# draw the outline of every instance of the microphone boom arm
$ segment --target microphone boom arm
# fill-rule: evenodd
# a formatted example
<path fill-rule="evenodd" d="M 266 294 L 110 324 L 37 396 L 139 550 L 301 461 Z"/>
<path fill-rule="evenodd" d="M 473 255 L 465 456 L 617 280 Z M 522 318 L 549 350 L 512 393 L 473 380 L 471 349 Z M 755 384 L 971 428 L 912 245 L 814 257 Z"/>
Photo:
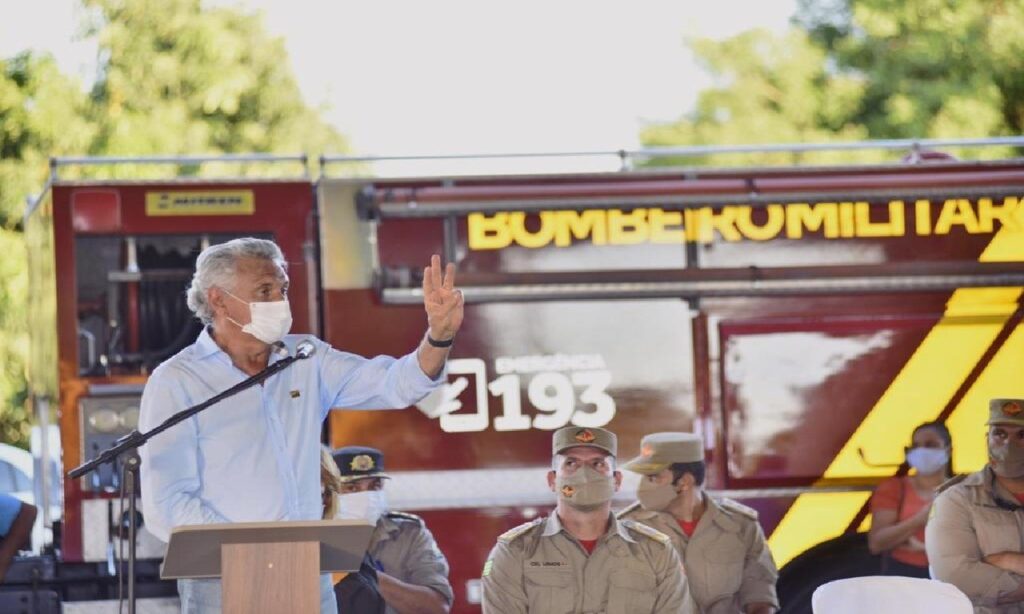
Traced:
<path fill-rule="evenodd" d="M 106 463 L 111 463 L 128 450 L 140 447 L 157 434 L 195 415 L 222 400 L 236 394 L 265 380 L 288 367 L 296 361 L 308 358 L 312 355 L 313 351 L 299 351 L 294 355 L 281 359 L 243 381 L 194 406 L 175 413 L 158 426 L 144 433 L 134 430 L 115 441 L 114 445 L 103 451 L 100 455 L 68 472 L 69 478 L 79 478 Z"/>

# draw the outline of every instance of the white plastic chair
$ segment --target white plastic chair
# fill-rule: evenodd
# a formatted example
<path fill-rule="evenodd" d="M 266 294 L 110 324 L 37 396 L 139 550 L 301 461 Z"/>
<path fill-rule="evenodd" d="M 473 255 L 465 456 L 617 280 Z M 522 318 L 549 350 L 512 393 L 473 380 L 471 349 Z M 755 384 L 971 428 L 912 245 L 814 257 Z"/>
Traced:
<path fill-rule="evenodd" d="M 812 595 L 812 609 L 815 614 L 862 614 L 866 612 L 873 614 L 934 614 L 938 612 L 945 614 L 973 614 L 973 607 L 969 599 L 956 586 L 935 580 L 893 576 L 868 576 L 836 580 L 819 586 Z"/>

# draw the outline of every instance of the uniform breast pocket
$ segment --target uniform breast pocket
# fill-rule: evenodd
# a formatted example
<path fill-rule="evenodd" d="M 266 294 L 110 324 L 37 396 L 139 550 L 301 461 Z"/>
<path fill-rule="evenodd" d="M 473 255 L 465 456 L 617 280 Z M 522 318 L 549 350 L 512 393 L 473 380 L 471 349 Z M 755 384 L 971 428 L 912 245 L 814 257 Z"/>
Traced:
<path fill-rule="evenodd" d="M 974 507 L 974 525 L 978 541 L 979 548 L 982 556 L 1009 551 L 1016 552 L 1020 550 L 1021 542 L 1021 535 L 1014 512 L 999 509 Z"/>
<path fill-rule="evenodd" d="M 712 547 L 707 548 L 704 552 L 706 560 L 706 586 L 703 591 L 703 596 L 709 603 L 737 592 L 742 581 L 743 569 L 745 558 L 745 548 L 739 540 L 730 534 L 715 541 Z"/>
<path fill-rule="evenodd" d="M 648 614 L 653 613 L 656 600 L 656 580 L 653 573 L 630 569 L 619 569 L 612 572 L 609 577 L 608 596 L 606 614 Z"/>
<path fill-rule="evenodd" d="M 531 614 L 570 614 L 574 611 L 575 603 L 574 595 L 575 591 L 572 575 L 566 572 L 543 570 L 525 572 L 526 590 Z"/>

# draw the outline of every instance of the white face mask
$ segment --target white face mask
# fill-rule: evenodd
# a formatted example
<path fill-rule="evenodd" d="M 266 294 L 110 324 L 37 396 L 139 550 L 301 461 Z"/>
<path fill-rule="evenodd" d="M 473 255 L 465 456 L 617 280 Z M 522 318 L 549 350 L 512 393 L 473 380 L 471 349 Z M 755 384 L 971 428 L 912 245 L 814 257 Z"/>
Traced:
<path fill-rule="evenodd" d="M 357 492 L 340 494 L 338 498 L 338 510 L 335 516 L 336 519 L 347 519 L 366 520 L 375 526 L 381 516 L 388 511 L 388 506 L 385 492 L 381 490 L 370 490 Z"/>
<path fill-rule="evenodd" d="M 915 447 L 911 449 L 907 454 L 907 461 L 910 466 L 917 470 L 918 473 L 926 475 L 934 474 L 940 471 L 945 467 L 949 460 L 949 453 L 947 449 Z"/>
<path fill-rule="evenodd" d="M 290 303 L 286 300 L 270 302 L 248 302 L 250 313 L 250 323 L 243 325 L 228 316 L 228 320 L 240 326 L 241 330 L 268 344 L 272 344 L 281 340 L 290 330 L 292 323 L 292 316 L 290 310 Z M 241 302 L 247 302 L 226 290 L 227 294 Z"/>

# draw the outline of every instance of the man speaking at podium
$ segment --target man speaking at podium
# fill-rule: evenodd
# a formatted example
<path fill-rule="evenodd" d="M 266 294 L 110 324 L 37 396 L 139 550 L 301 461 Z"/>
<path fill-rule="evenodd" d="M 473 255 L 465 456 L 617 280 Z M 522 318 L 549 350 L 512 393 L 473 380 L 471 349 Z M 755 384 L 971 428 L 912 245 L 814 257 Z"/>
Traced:
<path fill-rule="evenodd" d="M 206 248 L 199 256 L 187 298 L 189 308 L 205 325 L 196 342 L 154 369 L 144 389 L 140 413 L 140 431 L 150 430 L 177 412 L 204 401 L 296 351 L 300 342 L 312 343 L 313 355 L 156 436 L 141 449 L 142 507 L 150 532 L 166 542 L 175 526 L 214 523 L 320 519 L 322 510 L 319 467 L 321 425 L 331 407 L 374 409 L 403 408 L 414 404 L 441 382 L 450 345 L 463 319 L 463 296 L 454 286 L 454 264 L 442 271 L 438 255 L 424 271 L 423 291 L 429 329 L 416 350 L 400 359 L 383 356 L 369 359 L 336 350 L 326 343 L 306 335 L 287 335 L 292 319 L 287 299 L 288 279 L 283 254 L 273 241 L 244 237 Z M 220 580 L 180 580 L 179 585 L 183 614 L 219 612 L 221 604 Z M 336 608 L 329 576 L 321 577 L 322 612 L 334 613 Z"/>

